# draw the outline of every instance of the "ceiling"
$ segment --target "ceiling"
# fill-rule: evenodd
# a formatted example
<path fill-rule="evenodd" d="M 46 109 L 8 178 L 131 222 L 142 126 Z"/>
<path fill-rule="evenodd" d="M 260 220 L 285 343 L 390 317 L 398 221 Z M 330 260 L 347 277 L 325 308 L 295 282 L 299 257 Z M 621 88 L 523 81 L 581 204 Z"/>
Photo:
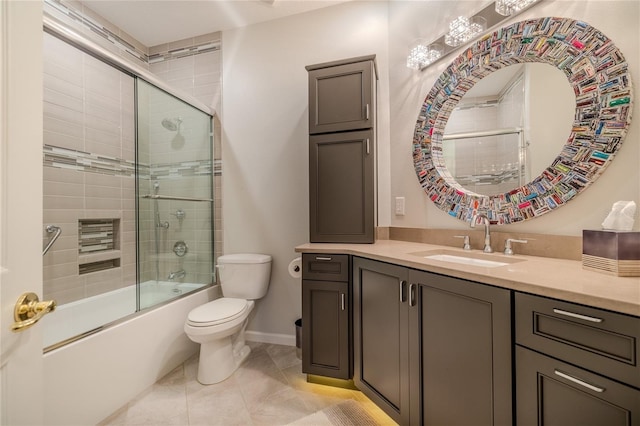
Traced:
<path fill-rule="evenodd" d="M 218 31 L 222 31 L 276 19 L 341 3 L 350 0 L 153 0 L 83 0 L 84 4 L 123 30 L 148 47 Z"/>

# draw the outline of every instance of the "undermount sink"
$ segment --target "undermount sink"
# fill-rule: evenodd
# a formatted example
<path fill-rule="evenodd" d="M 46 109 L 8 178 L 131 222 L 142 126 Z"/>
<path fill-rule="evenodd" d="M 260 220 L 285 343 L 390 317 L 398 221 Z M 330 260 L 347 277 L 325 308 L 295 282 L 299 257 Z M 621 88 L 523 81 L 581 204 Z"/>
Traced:
<path fill-rule="evenodd" d="M 427 259 L 455 263 L 473 266 L 492 268 L 506 266 L 508 265 L 525 261 L 525 259 L 512 258 L 498 255 L 490 255 L 479 253 L 466 253 L 450 250 L 434 250 L 430 251 L 409 253 Z"/>

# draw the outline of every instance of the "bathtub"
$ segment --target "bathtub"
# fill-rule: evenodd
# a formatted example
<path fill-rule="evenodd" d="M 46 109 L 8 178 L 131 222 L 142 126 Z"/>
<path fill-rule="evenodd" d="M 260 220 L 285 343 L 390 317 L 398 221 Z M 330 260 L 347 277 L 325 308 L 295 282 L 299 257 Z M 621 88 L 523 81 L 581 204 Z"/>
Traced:
<path fill-rule="evenodd" d="M 43 327 L 43 345 L 45 349 L 51 346 L 83 334 L 99 330 L 105 325 L 126 317 L 136 312 L 136 286 L 130 286 L 116 290 L 76 301 L 59 306 L 42 321 Z M 140 284 L 140 306 L 141 310 L 194 291 L 205 286 L 204 284 L 148 281 Z"/>
<path fill-rule="evenodd" d="M 184 322 L 190 310 L 220 296 L 220 289 L 216 284 L 201 291 L 194 291 L 172 301 L 128 317 L 83 338 L 47 352 L 43 355 L 45 416 L 48 425 L 90 425 L 98 423 L 122 407 L 162 377 L 197 353 L 199 346 L 189 340 L 183 330 Z M 128 315 L 135 310 L 135 286 L 61 306 L 54 312 L 42 319 L 41 324 L 48 324 L 51 333 L 54 329 L 54 318 L 64 322 L 65 333 L 77 335 L 79 330 L 72 330 L 68 323 L 78 323 L 85 331 L 90 328 L 89 321 L 99 328 L 107 318 L 115 318 L 114 310 L 122 308 L 110 300 L 119 300 L 127 307 L 121 311 Z M 172 283 L 153 282 L 140 286 L 143 296 L 142 301 L 148 305 L 163 294 L 173 293 L 176 285 Z M 197 284 L 179 284 L 176 288 L 190 292 Z M 101 320 L 79 317 L 88 312 Z M 48 336 L 49 341 L 58 340 L 61 336 L 54 338 Z M 145 301 L 146 290 L 149 302 Z"/>

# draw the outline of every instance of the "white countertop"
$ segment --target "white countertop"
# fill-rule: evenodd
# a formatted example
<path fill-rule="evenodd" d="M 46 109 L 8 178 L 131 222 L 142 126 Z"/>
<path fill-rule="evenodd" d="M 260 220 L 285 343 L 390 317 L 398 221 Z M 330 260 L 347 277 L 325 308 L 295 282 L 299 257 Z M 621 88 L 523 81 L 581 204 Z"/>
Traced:
<path fill-rule="evenodd" d="M 520 255 L 506 256 L 501 253 L 485 254 L 478 250 L 468 251 L 451 247 L 393 240 L 380 240 L 372 244 L 306 243 L 295 248 L 296 252 L 305 253 L 321 253 L 348 254 L 400 265 L 412 268 L 451 276 L 533 294 L 550 297 L 640 317 L 640 277 L 620 277 L 583 269 L 582 262 L 569 260 Z M 475 266 L 425 258 L 421 255 L 411 254 L 436 250 L 443 250 L 463 256 L 475 256 L 498 261 L 519 261 L 505 266 L 495 267 Z"/>

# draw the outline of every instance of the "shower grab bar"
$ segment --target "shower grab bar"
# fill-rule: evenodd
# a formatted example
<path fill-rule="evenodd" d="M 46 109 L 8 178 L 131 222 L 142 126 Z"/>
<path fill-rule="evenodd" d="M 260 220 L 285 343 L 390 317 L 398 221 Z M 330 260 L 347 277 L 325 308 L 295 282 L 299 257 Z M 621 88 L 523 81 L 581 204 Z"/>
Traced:
<path fill-rule="evenodd" d="M 142 198 L 149 199 L 162 200 L 185 201 L 208 202 L 212 202 L 215 200 L 211 199 L 197 198 L 187 197 L 169 196 L 159 195 L 147 194 L 140 197 Z"/>
<path fill-rule="evenodd" d="M 43 250 L 43 256 L 45 255 L 56 241 L 61 234 L 62 231 L 60 227 L 53 225 L 48 225 L 46 228 L 47 233 L 51 234 L 55 232 L 54 236 L 52 237 L 46 246 Z"/>

